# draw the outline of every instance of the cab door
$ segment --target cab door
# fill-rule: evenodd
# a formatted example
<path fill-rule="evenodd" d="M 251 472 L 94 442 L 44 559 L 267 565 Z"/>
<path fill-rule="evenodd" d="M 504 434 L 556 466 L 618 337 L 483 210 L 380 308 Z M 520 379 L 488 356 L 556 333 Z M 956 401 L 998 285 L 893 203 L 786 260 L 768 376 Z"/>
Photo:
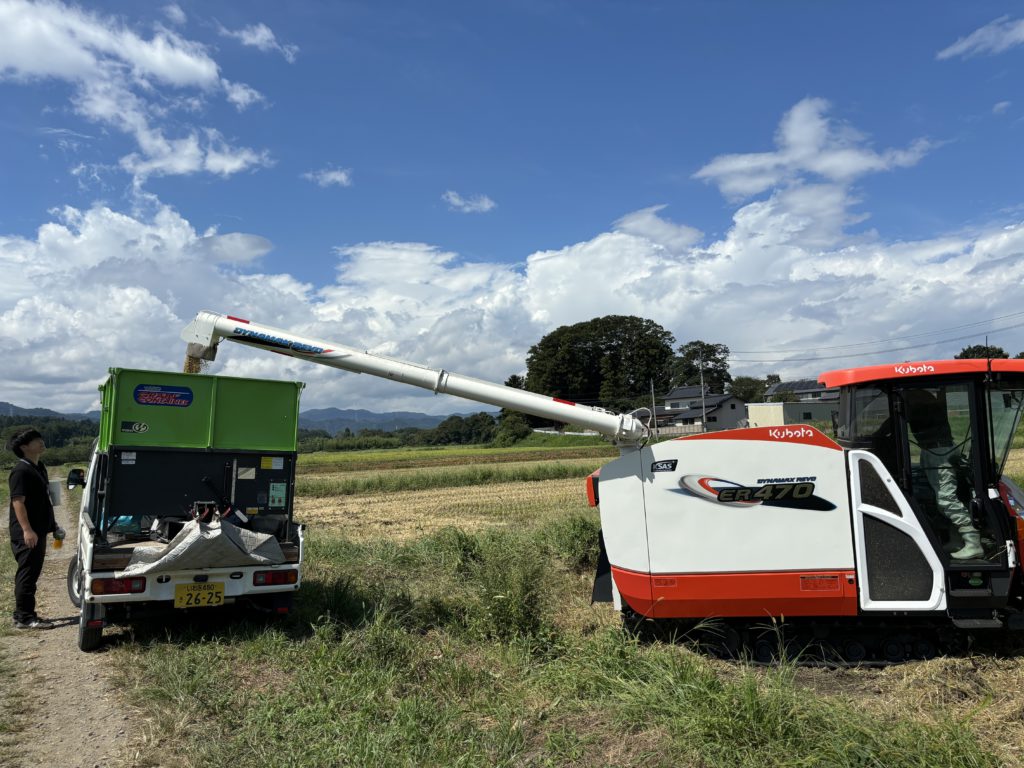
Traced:
<path fill-rule="evenodd" d="M 850 481 L 852 518 L 858 577 L 860 609 L 867 612 L 888 611 L 934 612 L 946 610 L 946 591 L 944 567 L 935 550 L 931 538 L 882 460 L 872 452 L 852 449 L 847 455 Z"/>

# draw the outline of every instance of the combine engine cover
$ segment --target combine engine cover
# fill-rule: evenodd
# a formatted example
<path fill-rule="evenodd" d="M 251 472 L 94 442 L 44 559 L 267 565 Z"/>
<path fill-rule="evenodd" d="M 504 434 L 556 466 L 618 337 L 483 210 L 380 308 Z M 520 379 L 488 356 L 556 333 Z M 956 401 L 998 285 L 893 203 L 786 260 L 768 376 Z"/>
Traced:
<path fill-rule="evenodd" d="M 806 425 L 739 430 L 704 434 L 651 445 L 626 454 L 600 470 L 600 503 L 604 538 L 615 584 L 624 602 L 637 613 L 650 618 L 809 616 L 854 616 L 859 610 L 846 462 L 843 449 L 820 431 Z"/>

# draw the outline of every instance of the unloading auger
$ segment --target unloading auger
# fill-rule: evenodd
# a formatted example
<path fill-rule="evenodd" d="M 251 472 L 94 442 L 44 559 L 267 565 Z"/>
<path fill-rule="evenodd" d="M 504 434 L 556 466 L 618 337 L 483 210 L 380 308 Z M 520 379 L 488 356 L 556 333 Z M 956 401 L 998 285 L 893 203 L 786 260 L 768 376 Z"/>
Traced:
<path fill-rule="evenodd" d="M 181 338 L 188 343 L 186 359 L 213 361 L 219 344 L 224 339 L 356 373 L 364 373 L 426 389 L 565 423 L 578 424 L 612 438 L 624 446 L 633 446 L 647 442 L 650 429 L 639 419 L 627 414 L 617 415 L 601 409 L 477 379 L 386 357 L 333 342 L 303 337 L 289 332 L 236 317 L 201 311 L 182 333 Z"/>

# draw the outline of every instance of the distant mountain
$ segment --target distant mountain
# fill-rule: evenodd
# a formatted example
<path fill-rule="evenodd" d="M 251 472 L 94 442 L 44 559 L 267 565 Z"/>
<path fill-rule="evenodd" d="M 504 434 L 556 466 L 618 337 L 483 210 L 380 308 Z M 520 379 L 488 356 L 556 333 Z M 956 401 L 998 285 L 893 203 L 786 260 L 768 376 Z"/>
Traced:
<path fill-rule="evenodd" d="M 448 415 L 434 415 L 412 412 L 399 412 L 377 413 L 361 409 L 340 409 L 332 407 L 320 409 L 312 409 L 299 413 L 299 427 L 309 429 L 322 429 L 333 435 L 347 428 L 355 433 L 363 429 L 375 429 L 391 431 L 410 427 L 428 429 L 434 428 L 448 417 Z M 465 417 L 471 414 L 457 414 Z"/>
<path fill-rule="evenodd" d="M 340 409 L 332 407 L 301 412 L 299 418 L 299 427 L 310 429 L 322 429 L 333 435 L 348 428 L 354 433 L 362 429 L 377 429 L 387 431 L 393 431 L 409 427 L 428 429 L 435 427 L 447 418 L 447 415 L 434 415 L 412 412 L 400 412 L 378 413 L 360 409 Z M 84 420 L 99 421 L 100 411 L 66 414 L 43 408 L 23 408 L 0 400 L 0 416 L 14 416 L 27 419 L 39 417 L 61 418 L 71 420 Z M 467 416 L 472 414 L 463 413 L 455 415 Z"/>
<path fill-rule="evenodd" d="M 71 420 L 84 420 L 99 421 L 100 417 L 100 411 L 92 411 L 85 413 L 74 413 L 66 414 L 44 408 L 23 408 L 4 401 L 0 401 L 0 416 L 13 416 L 29 418 L 38 417 L 57 418 Z"/>

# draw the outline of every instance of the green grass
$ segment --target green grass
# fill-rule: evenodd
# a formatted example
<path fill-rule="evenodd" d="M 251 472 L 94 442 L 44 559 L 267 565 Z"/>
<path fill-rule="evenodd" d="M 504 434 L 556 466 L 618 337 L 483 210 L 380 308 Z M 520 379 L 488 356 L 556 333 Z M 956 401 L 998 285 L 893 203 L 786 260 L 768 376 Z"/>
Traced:
<path fill-rule="evenodd" d="M 553 448 L 559 448 L 589 446 L 610 446 L 608 439 L 599 435 L 572 435 L 533 432 L 516 444 L 514 448 L 521 449 L 542 447 Z"/>
<path fill-rule="evenodd" d="M 140 765 L 164 765 L 171 744 L 184 765 L 223 766 L 560 766 L 583 765 L 748 767 L 785 766 L 993 766 L 999 763 L 979 745 L 967 721 L 949 720 L 933 723 L 874 715 L 842 698 L 810 695 L 794 681 L 794 668 L 721 667 L 677 644 L 643 644 L 606 621 L 566 622 L 566 613 L 596 614 L 607 609 L 588 609 L 585 573 L 594 557 L 579 546 L 597 531 L 593 517 L 579 516 L 518 531 L 467 533 L 451 529 L 402 546 L 385 541 L 363 544 L 311 534 L 307 576 L 294 617 L 271 628 L 257 622 L 177 622 L 136 632 L 136 642 L 114 652 L 132 699 L 151 716 L 162 746 L 141 758 Z"/>
<path fill-rule="evenodd" d="M 507 448 L 492 448 L 477 446 L 422 447 L 367 451 L 335 452 L 320 452 L 300 455 L 296 469 L 300 474 L 327 471 L 351 471 L 491 463 L 501 463 L 510 461 L 547 460 L 589 458 L 614 458 L 619 452 L 614 446 L 606 443 L 597 445 L 561 446 L 530 445 Z"/>
<path fill-rule="evenodd" d="M 332 496 L 463 487 L 496 483 L 529 482 L 575 478 L 583 478 L 601 466 L 603 462 L 587 459 L 571 463 L 553 462 L 535 462 L 506 465 L 497 464 L 467 465 L 429 470 L 399 471 L 380 471 L 360 476 L 311 474 L 298 476 L 296 483 L 297 496 L 314 498 Z"/>

